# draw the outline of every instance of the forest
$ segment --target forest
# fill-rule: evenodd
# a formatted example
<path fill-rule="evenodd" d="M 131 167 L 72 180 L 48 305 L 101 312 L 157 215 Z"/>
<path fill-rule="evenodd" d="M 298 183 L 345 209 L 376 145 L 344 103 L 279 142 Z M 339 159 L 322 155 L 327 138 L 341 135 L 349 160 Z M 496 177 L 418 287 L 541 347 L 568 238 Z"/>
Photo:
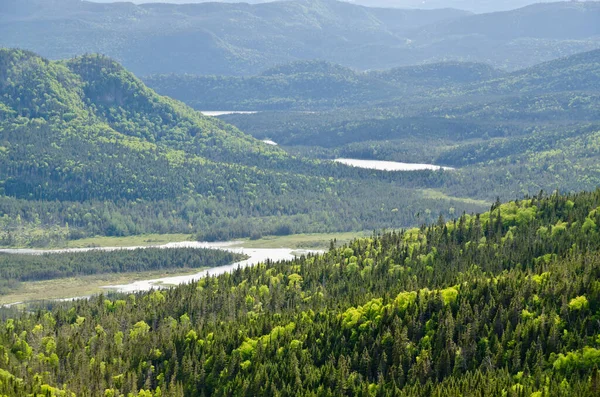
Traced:
<path fill-rule="evenodd" d="M 4 308 L 0 337 L 2 353 L 0 392 L 7 395 L 152 396 L 246 395 L 375 396 L 499 395 L 514 396 L 596 396 L 600 390 L 600 336 L 597 324 L 600 313 L 600 237 L 600 189 L 590 193 L 538 195 L 517 201 L 493 204 L 488 212 L 445 220 L 400 232 L 379 233 L 337 248 L 333 240 L 329 253 L 303 256 L 291 262 L 265 263 L 167 290 L 98 298 L 70 303 L 50 303 L 31 307 L 27 313 Z"/>
<path fill-rule="evenodd" d="M 0 248 L 0 308 L 0 397 L 194 397 L 217 396 L 508 397 L 600 397 L 600 2 L 548 2 L 505 11 L 527 2 L 449 1 L 445 4 L 463 4 L 465 9 L 403 9 L 390 7 L 388 0 L 372 0 L 383 8 L 333 0 L 296 0 L 261 3 L 143 4 L 73 0 L 0 0 Z M 176 285 L 166 281 L 150 290 L 104 288 L 166 273 L 193 273 L 218 265 L 222 271 Z M 139 246 L 172 238 L 236 242 L 249 256 L 223 250 Z M 423 163 L 432 170 L 389 172 L 341 165 L 338 158 Z M 343 244 L 332 238 L 327 251 L 291 251 L 290 246 L 335 232 L 346 232 Z M 292 260 L 226 267 L 277 245 Z M 56 250 L 69 245 L 107 249 Z M 437 0 L 418 4 L 434 8 Z"/>
<path fill-rule="evenodd" d="M 452 197 L 431 195 L 425 190 L 437 186 L 445 173 L 434 171 L 404 174 L 358 170 L 331 163 L 293 156 L 281 149 L 263 143 L 218 119 L 206 117 L 177 101 L 158 95 L 116 62 L 103 56 L 89 55 L 66 61 L 49 61 L 29 51 L 0 49 L 0 194 L 0 243 L 5 246 L 37 246 L 58 245 L 65 240 L 97 235 L 119 236 L 149 233 L 189 233 L 205 240 L 223 240 L 231 238 L 311 232 L 356 231 L 407 227 L 420 222 L 434 220 L 438 215 L 483 210 L 485 203 L 475 203 Z"/>
<path fill-rule="evenodd" d="M 3 88 L 0 100 L 0 225 L 0 245 L 43 247 L 93 235 L 126 236 L 147 233 L 188 233 L 203 241 L 315 232 L 356 231 L 406 228 L 444 216 L 482 211 L 499 196 L 504 201 L 543 191 L 575 192 L 595 189 L 600 183 L 598 140 L 598 50 L 555 60 L 509 74 L 478 64 L 446 63 L 361 73 L 326 62 L 299 62 L 275 67 L 255 78 L 201 78 L 219 83 L 217 92 L 239 92 L 240 107 L 246 94 L 261 92 L 266 101 L 280 102 L 277 91 L 291 85 L 296 96 L 289 100 L 297 109 L 221 116 L 222 120 L 206 117 L 175 100 L 160 96 L 112 59 L 92 54 L 65 61 L 50 61 L 22 50 L 1 50 L 0 54 Z M 337 157 L 389 160 L 446 165 L 456 170 L 394 173 L 349 168 L 329 161 Z M 177 86 L 177 76 L 157 77 L 148 82 L 176 87 L 168 94 L 178 96 L 179 87 L 196 87 L 190 82 Z M 320 102 L 324 107 L 317 111 L 298 111 L 306 105 Z M 267 145 L 252 138 L 275 140 L 281 147 Z M 259 88 L 274 82 L 273 90 Z M 191 92 L 212 92 L 206 87 Z"/>

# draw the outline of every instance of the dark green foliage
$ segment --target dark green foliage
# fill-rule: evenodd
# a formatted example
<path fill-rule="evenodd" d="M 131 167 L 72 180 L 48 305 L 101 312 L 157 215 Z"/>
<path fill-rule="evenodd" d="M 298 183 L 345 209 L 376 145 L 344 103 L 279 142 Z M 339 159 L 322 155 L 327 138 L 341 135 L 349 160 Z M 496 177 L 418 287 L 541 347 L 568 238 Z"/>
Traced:
<path fill-rule="evenodd" d="M 488 213 L 460 218 L 398 233 L 387 233 L 359 240 L 319 256 L 302 257 L 290 262 L 270 263 L 240 270 L 162 292 L 157 291 L 107 299 L 101 296 L 87 301 L 54 304 L 49 312 L 22 313 L 3 323 L 0 339 L 5 358 L 0 362 L 1 392 L 10 395 L 38 392 L 44 383 L 83 395 L 263 395 L 428 395 L 597 396 L 600 335 L 596 324 L 600 315 L 600 209 L 600 191 L 570 195 L 541 196 L 505 204 L 496 203 Z"/>

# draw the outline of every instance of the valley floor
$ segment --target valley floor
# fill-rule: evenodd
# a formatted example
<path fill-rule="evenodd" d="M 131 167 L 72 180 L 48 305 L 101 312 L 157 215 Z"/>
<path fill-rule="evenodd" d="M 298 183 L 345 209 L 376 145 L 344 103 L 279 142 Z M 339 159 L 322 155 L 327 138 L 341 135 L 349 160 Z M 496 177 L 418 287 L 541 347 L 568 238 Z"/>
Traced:
<path fill-rule="evenodd" d="M 183 275 L 195 274 L 206 268 L 193 269 L 185 268 L 183 269 L 178 269 L 160 270 L 143 272 L 121 273 L 114 273 L 77 277 L 73 277 L 41 281 L 23 282 L 17 290 L 5 295 L 0 295 L 0 305 L 11 305 L 17 303 L 22 303 L 43 300 L 49 300 L 72 299 L 111 292 L 101 287 L 112 285 L 126 284 L 141 280 Z"/>
<path fill-rule="evenodd" d="M 175 269 L 140 272 L 121 273 L 117 274 L 113 273 L 39 281 L 22 282 L 19 288 L 5 295 L 0 295 L 0 305 L 13 304 L 19 302 L 28 302 L 40 300 L 68 299 L 93 295 L 110 292 L 110 289 L 102 288 L 108 285 L 119 285 L 128 284 L 142 280 L 157 279 L 166 277 L 190 275 L 199 273 L 208 268 L 180 268 Z M 284 236 L 269 236 L 254 240 L 240 240 L 229 246 L 233 248 L 238 247 L 267 249 L 271 248 L 308 249 L 326 250 L 330 247 L 330 242 L 334 240 L 338 246 L 347 243 L 356 238 L 368 236 L 370 232 L 350 232 L 346 233 L 314 234 L 303 234 Z M 56 249 L 73 248 L 154 246 L 193 240 L 193 236 L 185 234 L 149 234 L 145 235 L 120 237 L 96 237 L 70 241 L 65 245 L 51 247 Z"/>

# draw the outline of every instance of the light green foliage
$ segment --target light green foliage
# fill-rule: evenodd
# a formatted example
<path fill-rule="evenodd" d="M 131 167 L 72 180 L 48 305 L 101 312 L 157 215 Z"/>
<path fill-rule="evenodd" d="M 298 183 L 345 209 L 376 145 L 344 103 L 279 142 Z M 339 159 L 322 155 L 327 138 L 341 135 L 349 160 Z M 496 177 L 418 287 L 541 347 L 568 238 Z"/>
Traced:
<path fill-rule="evenodd" d="M 568 374 L 578 370 L 588 370 L 596 366 L 600 365 L 600 350 L 590 347 L 585 347 L 579 351 L 569 352 L 565 355 L 561 353 L 553 364 L 554 369 L 562 372 Z"/>
<path fill-rule="evenodd" d="M 129 332 L 129 337 L 133 340 L 140 340 L 144 338 L 148 335 L 150 328 L 150 327 L 147 323 L 143 321 L 138 321 L 134 326 Z"/>
<path fill-rule="evenodd" d="M 445 304 L 451 304 L 455 303 L 458 297 L 459 293 L 459 291 L 454 287 L 449 287 L 451 288 L 447 288 L 440 291 L 443 300 Z"/>
<path fill-rule="evenodd" d="M 412 304 L 416 301 L 417 294 L 414 290 L 409 292 L 402 292 L 398 294 L 394 301 L 397 308 L 401 311 L 405 311 L 408 307 L 408 306 Z"/>
<path fill-rule="evenodd" d="M 351 329 L 356 327 L 360 330 L 366 330 L 371 324 L 376 323 L 380 320 L 385 308 L 382 302 L 382 299 L 375 299 L 368 302 L 364 305 L 348 309 L 342 315 L 342 324 L 344 328 Z"/>
<path fill-rule="evenodd" d="M 569 308 L 572 310 L 578 311 L 583 310 L 588 308 L 589 304 L 588 299 L 584 296 L 580 296 L 573 298 L 569 303 Z"/>

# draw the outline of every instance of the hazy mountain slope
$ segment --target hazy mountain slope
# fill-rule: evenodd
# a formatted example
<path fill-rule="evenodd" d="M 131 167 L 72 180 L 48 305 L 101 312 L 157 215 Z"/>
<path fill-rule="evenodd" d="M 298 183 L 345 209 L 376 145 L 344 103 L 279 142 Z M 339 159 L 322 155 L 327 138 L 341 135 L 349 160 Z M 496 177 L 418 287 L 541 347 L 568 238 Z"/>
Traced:
<path fill-rule="evenodd" d="M 600 88 L 600 50 L 594 50 L 551 61 L 505 75 L 500 78 L 478 83 L 466 89 L 468 92 L 494 94 L 529 93 L 540 93 L 570 91 L 588 91 L 597 92 Z"/>
<path fill-rule="evenodd" d="M 397 34 L 445 19 L 463 16 L 465 12 L 453 10 L 428 11 L 410 10 L 377 10 L 334 1 L 305 0 L 254 5 L 217 3 L 190 5 L 149 4 L 138 6 L 123 3 L 113 4 L 99 4 L 69 0 L 55 0 L 49 3 L 37 0 L 10 1 L 0 9 L 0 45 L 30 49 L 52 58 L 70 57 L 87 52 L 99 52 L 115 57 L 137 74 L 164 72 L 182 72 L 208 74 L 233 74 L 257 72 L 269 66 L 292 60 L 317 58 L 343 60 L 348 52 L 361 52 L 365 57 L 380 47 L 391 49 L 404 41 Z M 383 62 L 394 62 L 390 53 Z"/>
<path fill-rule="evenodd" d="M 199 110 L 222 109 L 252 110 L 271 109 L 306 109 L 311 110 L 344 106 L 360 106 L 373 102 L 394 100 L 399 97 L 430 90 L 459 85 L 468 82 L 483 81 L 503 74 L 487 65 L 457 62 L 398 68 L 379 72 L 359 72 L 337 65 L 320 61 L 300 61 L 281 65 L 269 69 L 259 75 L 247 77 L 181 75 L 154 75 L 144 78 L 145 82 L 159 93 L 178 99 Z"/>
<path fill-rule="evenodd" d="M 496 0 L 349 0 L 349 2 L 363 5 L 371 7 L 402 8 L 432 9 L 451 8 L 466 10 L 479 13 L 486 13 L 511 10 L 538 3 L 545 3 L 556 2 L 556 0 L 504 0 L 500 1 Z"/>
<path fill-rule="evenodd" d="M 560 3 L 540 4 L 509 12 L 478 15 L 452 9 L 430 10 L 414 10 L 371 8 L 330 0 L 296 0 L 251 5 L 243 3 L 211 3 L 180 5 L 170 4 L 93 3 L 74 0 L 6 0 L 0 7 L 0 45 L 33 50 L 51 58 L 66 58 L 92 52 L 102 53 L 117 59 L 138 75 L 175 73 L 233 75 L 256 74 L 274 65 L 300 60 L 320 59 L 363 70 L 447 61 L 483 62 L 498 67 L 513 70 L 574 53 L 598 48 L 598 6 L 594 3 L 584 4 Z"/>
<path fill-rule="evenodd" d="M 514 70 L 556 58 L 599 48 L 600 5 L 596 2 L 559 2 L 557 3 L 538 4 L 511 11 L 467 16 L 456 22 L 448 21 L 428 26 L 410 36 L 415 39 L 411 44 L 412 52 L 419 54 L 420 58 L 456 60 L 486 62 L 501 68 Z"/>
<path fill-rule="evenodd" d="M 349 3 L 358 4 L 370 7 L 395 8 L 437 9 L 446 8 L 452 8 L 481 13 L 510 10 L 541 2 L 550 2 L 552 1 L 526 0 L 506 0 L 502 1 L 492 0 L 348 0 Z M 145 3 L 170 3 L 175 4 L 198 3 L 210 2 L 209 0 L 135 0 L 131 2 L 138 4 Z M 251 0 L 247 3 L 260 3 L 269 2 L 269 0 Z M 103 3 L 111 3 L 116 0 L 93 0 L 94 2 Z M 231 0 L 225 1 L 226 2 L 235 2 Z"/>
<path fill-rule="evenodd" d="M 457 35 L 478 35 L 497 40 L 512 40 L 523 37 L 542 39 L 567 39 L 574 40 L 600 36 L 600 27 L 597 23 L 600 19 L 600 2 L 593 1 L 591 2 L 575 2 L 541 3 L 510 11 L 467 16 L 458 21 L 443 21 L 435 25 L 426 27 L 423 32 L 434 38 L 445 37 Z"/>

